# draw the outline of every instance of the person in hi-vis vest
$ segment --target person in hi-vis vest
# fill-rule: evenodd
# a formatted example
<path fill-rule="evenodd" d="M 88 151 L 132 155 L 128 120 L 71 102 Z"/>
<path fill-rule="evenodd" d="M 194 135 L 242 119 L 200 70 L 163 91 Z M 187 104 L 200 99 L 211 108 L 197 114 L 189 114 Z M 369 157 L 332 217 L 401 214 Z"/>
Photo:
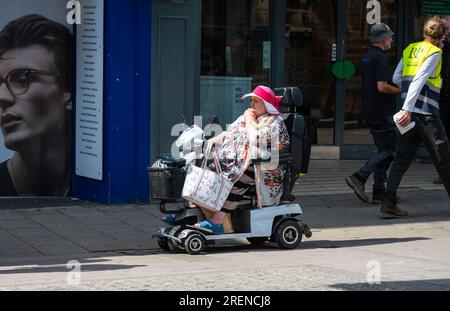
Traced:
<path fill-rule="evenodd" d="M 394 74 L 393 81 L 402 88 L 402 109 L 395 119 L 398 127 L 407 129 L 411 122 L 415 123 L 413 128 L 398 136 L 397 153 L 389 175 L 383 203 L 380 210 L 381 218 L 400 218 L 409 216 L 407 212 L 397 207 L 397 192 L 403 176 L 408 169 L 421 143 L 424 143 L 450 197 L 450 147 L 446 133 L 440 118 L 439 107 L 440 92 L 442 85 L 441 71 L 442 67 L 442 51 L 438 46 L 445 34 L 445 25 L 440 17 L 436 16 L 427 19 L 424 26 L 424 41 L 411 44 L 406 48 Z"/>

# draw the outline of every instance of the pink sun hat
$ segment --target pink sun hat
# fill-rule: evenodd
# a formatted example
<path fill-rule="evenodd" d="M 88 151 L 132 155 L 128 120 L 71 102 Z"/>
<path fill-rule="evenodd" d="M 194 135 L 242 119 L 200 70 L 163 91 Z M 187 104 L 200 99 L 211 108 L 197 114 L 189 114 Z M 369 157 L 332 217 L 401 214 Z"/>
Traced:
<path fill-rule="evenodd" d="M 279 105 L 282 99 L 282 97 L 278 96 L 276 96 L 274 92 L 268 87 L 260 85 L 254 89 L 252 93 L 247 94 L 242 97 L 241 100 L 243 100 L 249 97 L 256 97 L 262 100 L 263 101 L 268 112 L 273 115 L 279 115 L 280 113 L 280 105 Z"/>

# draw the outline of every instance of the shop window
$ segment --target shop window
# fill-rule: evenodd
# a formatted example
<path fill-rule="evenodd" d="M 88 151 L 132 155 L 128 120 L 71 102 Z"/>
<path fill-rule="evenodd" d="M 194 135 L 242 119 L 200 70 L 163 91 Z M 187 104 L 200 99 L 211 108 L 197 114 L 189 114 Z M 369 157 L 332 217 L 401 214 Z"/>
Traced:
<path fill-rule="evenodd" d="M 299 87 L 304 95 L 305 104 L 309 107 L 314 130 L 312 134 L 313 144 L 328 145 L 333 145 L 335 105 L 335 80 L 331 77 L 330 68 L 332 61 L 332 45 L 336 42 L 337 8 L 336 1 L 332 0 L 313 1 L 301 0 L 288 0 L 286 11 L 286 65 L 285 78 L 286 84 Z"/>
<path fill-rule="evenodd" d="M 225 0 L 221 1 L 209 0 L 202 0 L 201 51 L 200 104 L 200 113 L 205 120 L 216 118 L 222 126 L 233 122 L 249 106 L 240 101 L 240 97 L 259 84 L 269 85 L 271 65 L 270 53 L 271 49 L 271 34 L 269 24 L 269 14 L 270 0 Z"/>
<path fill-rule="evenodd" d="M 374 144 L 366 124 L 362 117 L 362 108 L 363 104 L 362 97 L 361 66 L 361 59 L 371 45 L 369 38 L 372 25 L 368 24 L 366 17 L 368 12 L 366 2 L 358 0 L 348 0 L 346 54 L 346 59 L 354 64 L 356 68 L 356 74 L 346 81 L 345 108 L 345 123 L 344 144 Z M 386 50 L 386 54 L 390 60 L 392 74 L 396 65 L 396 36 L 398 36 L 397 25 L 397 0 L 379 0 L 381 11 L 381 22 L 387 24 L 395 34 L 393 43 L 391 49 Z M 391 96 L 391 105 L 395 106 L 395 97 Z"/>

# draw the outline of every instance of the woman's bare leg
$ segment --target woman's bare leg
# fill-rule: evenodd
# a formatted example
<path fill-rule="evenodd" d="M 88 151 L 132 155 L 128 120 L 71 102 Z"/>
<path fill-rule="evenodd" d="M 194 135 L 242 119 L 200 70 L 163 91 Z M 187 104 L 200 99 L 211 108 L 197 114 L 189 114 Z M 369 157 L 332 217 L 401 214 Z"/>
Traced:
<path fill-rule="evenodd" d="M 226 215 L 224 212 L 219 211 L 215 213 L 214 212 L 213 218 L 212 216 L 209 220 L 213 222 L 214 224 L 218 225 L 222 225 L 224 224 L 224 220 Z"/>
<path fill-rule="evenodd" d="M 199 207 L 203 214 L 204 214 L 205 218 L 213 222 L 214 224 L 219 225 L 223 225 L 226 214 L 220 211 L 213 212 L 209 210 Z"/>

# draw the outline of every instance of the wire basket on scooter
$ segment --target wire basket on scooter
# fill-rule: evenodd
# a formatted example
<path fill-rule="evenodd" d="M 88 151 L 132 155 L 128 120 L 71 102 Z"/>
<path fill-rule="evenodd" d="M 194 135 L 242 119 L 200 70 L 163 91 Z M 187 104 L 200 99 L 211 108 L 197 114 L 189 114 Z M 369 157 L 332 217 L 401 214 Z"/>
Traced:
<path fill-rule="evenodd" d="M 181 198 L 181 194 L 186 176 L 186 172 L 184 168 L 185 164 L 185 161 L 177 161 L 171 158 L 166 157 L 158 160 L 153 166 L 148 168 L 150 185 L 151 198 L 158 200 L 176 200 Z"/>

